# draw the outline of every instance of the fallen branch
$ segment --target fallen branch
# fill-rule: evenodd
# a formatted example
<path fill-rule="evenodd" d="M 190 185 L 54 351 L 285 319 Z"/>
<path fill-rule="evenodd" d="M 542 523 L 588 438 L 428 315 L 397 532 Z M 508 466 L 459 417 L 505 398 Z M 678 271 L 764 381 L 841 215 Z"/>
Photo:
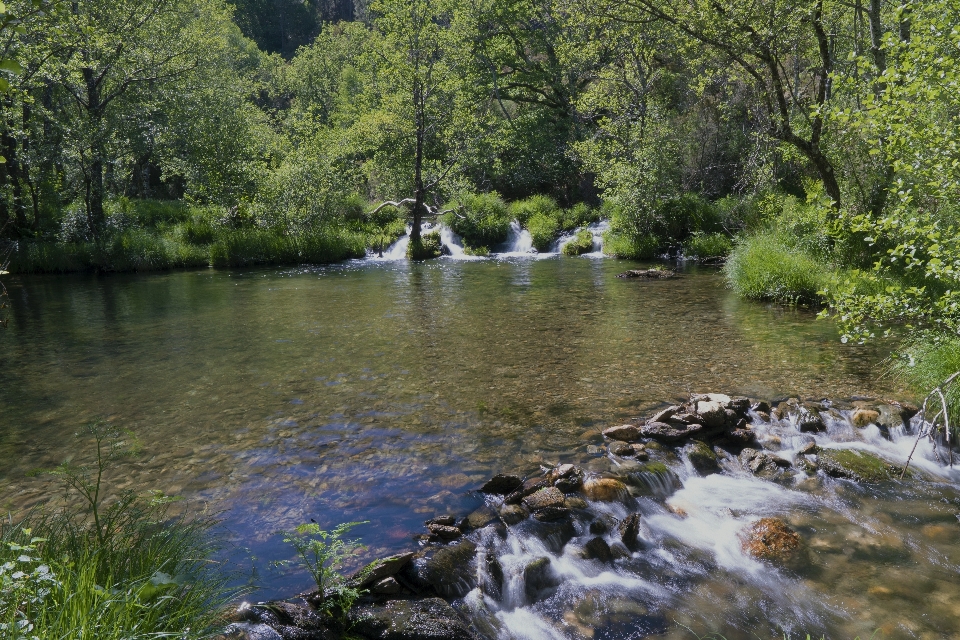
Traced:
<path fill-rule="evenodd" d="M 936 450 L 936 443 L 933 436 L 939 431 L 938 425 L 941 419 L 947 445 L 947 453 L 950 467 L 954 466 L 953 461 L 950 428 L 949 410 L 944 389 L 960 378 L 960 371 L 954 373 L 929 393 L 924 400 L 919 414 L 920 420 L 920 426 L 916 440 L 901 473 L 900 480 L 904 478 L 920 440 L 925 436 L 931 439 Z M 940 409 L 930 422 L 924 426 L 927 412 L 927 406 L 931 399 L 937 399 L 940 403 Z"/>

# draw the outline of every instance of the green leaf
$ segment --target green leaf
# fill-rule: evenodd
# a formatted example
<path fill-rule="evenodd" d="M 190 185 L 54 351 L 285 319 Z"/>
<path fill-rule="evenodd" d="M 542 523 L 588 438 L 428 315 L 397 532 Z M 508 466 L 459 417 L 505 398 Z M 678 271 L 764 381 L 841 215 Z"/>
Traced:
<path fill-rule="evenodd" d="M 2 59 L 0 62 L 0 70 L 8 72 L 14 74 L 19 74 L 24 71 L 23 67 L 16 61 L 12 59 Z"/>

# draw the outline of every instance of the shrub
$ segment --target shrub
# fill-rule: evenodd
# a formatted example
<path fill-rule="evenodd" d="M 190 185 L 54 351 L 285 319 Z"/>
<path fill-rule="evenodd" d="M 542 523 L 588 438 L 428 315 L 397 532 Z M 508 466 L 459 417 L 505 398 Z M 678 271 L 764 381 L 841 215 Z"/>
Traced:
<path fill-rule="evenodd" d="M 595 209 L 591 209 L 586 203 L 578 203 L 572 207 L 562 211 L 562 215 L 561 226 L 563 230 L 569 231 L 588 224 L 599 221 L 600 217 L 600 212 Z"/>
<path fill-rule="evenodd" d="M 732 243 L 729 237 L 722 233 L 717 233 L 707 234 L 700 232 L 695 232 L 684 244 L 684 254 L 688 257 L 700 259 L 721 258 L 729 254 L 732 249 Z"/>
<path fill-rule="evenodd" d="M 593 248 L 593 234 L 588 230 L 582 230 L 577 233 L 573 239 L 563 245 L 562 250 L 563 254 L 569 256 L 576 256 L 591 252 Z"/>
<path fill-rule="evenodd" d="M 442 254 L 442 244 L 440 234 L 437 230 L 423 235 L 419 241 L 411 240 L 407 247 L 407 258 L 410 260 L 420 261 L 437 258 Z"/>
<path fill-rule="evenodd" d="M 534 248 L 541 252 L 548 251 L 556 238 L 560 230 L 560 225 L 555 217 L 542 213 L 536 213 L 527 220 L 526 226 L 532 237 L 532 241 Z"/>
<path fill-rule="evenodd" d="M 443 222 L 463 239 L 464 243 L 475 248 L 484 247 L 489 248 L 505 241 L 508 237 L 511 220 L 507 206 L 497 193 L 467 195 L 460 200 L 458 205 L 447 206 L 456 210 L 444 216 Z"/>
<path fill-rule="evenodd" d="M 605 254 L 619 258 L 638 260 L 647 260 L 657 257 L 660 243 L 657 237 L 650 235 L 629 235 L 625 233 L 613 231 L 612 229 L 604 234 L 603 241 L 603 250 Z"/>
<path fill-rule="evenodd" d="M 820 292 L 826 289 L 835 277 L 829 266 L 798 249 L 786 246 L 771 231 L 745 238 L 734 248 L 727 261 L 724 270 L 728 284 L 741 297 L 792 304 L 797 303 L 818 304 L 822 302 Z"/>
<path fill-rule="evenodd" d="M 535 195 L 523 200 L 512 202 L 509 208 L 509 215 L 518 221 L 521 225 L 526 227 L 528 221 L 536 215 L 540 215 L 555 218 L 559 217 L 560 210 L 555 200 L 546 195 Z"/>

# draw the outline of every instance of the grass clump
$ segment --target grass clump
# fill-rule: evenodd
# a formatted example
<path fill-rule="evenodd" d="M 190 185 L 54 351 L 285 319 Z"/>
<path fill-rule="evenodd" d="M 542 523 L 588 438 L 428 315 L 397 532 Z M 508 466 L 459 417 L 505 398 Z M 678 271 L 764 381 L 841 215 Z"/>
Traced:
<path fill-rule="evenodd" d="M 420 261 L 437 258 L 442 255 L 442 244 L 439 231 L 433 231 L 422 235 L 419 241 L 411 239 L 407 247 L 407 251 L 406 255 L 409 260 Z"/>
<path fill-rule="evenodd" d="M 556 201 L 548 196 L 542 195 L 535 195 L 528 198 L 511 203 L 509 207 L 509 215 L 516 220 L 523 226 L 532 231 L 527 223 L 534 217 L 539 216 L 557 220 L 560 209 Z"/>
<path fill-rule="evenodd" d="M 833 270 L 825 263 L 796 248 L 787 246 L 773 232 L 764 232 L 746 238 L 737 244 L 728 258 L 724 270 L 728 284 L 740 297 L 789 304 L 818 304 L 822 302 L 821 292 L 827 288 L 835 277 Z"/>
<path fill-rule="evenodd" d="M 707 233 L 696 232 L 683 243 L 685 257 L 702 260 L 722 258 L 728 255 L 733 247 L 732 241 L 726 234 L 720 233 Z"/>
<path fill-rule="evenodd" d="M 538 213 L 530 217 L 526 222 L 526 226 L 532 237 L 532 244 L 537 251 L 544 252 L 548 251 L 559 234 L 560 230 L 560 225 L 556 217 L 542 213 Z"/>
<path fill-rule="evenodd" d="M 570 241 L 563 245 L 562 249 L 562 253 L 567 256 L 578 256 L 592 251 L 593 247 L 593 233 L 585 229 L 578 232 Z"/>
<path fill-rule="evenodd" d="M 890 360 L 890 372 L 904 382 L 920 397 L 924 397 L 946 380 L 954 373 L 960 370 L 960 338 L 956 337 L 922 333 L 909 340 L 902 346 L 898 355 Z M 955 383 L 944 388 L 943 391 L 954 433 L 960 436 L 960 384 Z M 928 408 L 928 420 L 942 408 L 939 398 L 935 397 Z"/>
<path fill-rule="evenodd" d="M 466 245 L 476 248 L 484 247 L 488 249 L 507 240 L 510 228 L 511 218 L 508 207 L 496 192 L 484 194 L 470 194 L 463 197 L 458 202 L 446 208 L 455 210 L 443 217 L 444 224 L 461 237 Z"/>
<path fill-rule="evenodd" d="M 612 229 L 603 235 L 603 250 L 605 254 L 618 258 L 638 260 L 646 260 L 658 257 L 660 241 L 653 235 L 632 235 L 616 231 Z"/>
<path fill-rule="evenodd" d="M 56 513 L 34 512 L 18 522 L 0 527 L 0 631 L 5 638 L 134 640 L 170 636 L 186 639 L 208 637 L 218 626 L 223 608 L 239 594 L 227 587 L 229 576 L 209 559 L 216 550 L 215 537 L 210 534 L 215 521 L 201 518 L 168 518 L 169 499 L 158 495 L 140 496 L 128 491 L 107 503 L 103 479 L 106 468 L 118 457 L 122 444 L 118 430 L 96 424 L 86 427 L 96 444 L 95 461 L 91 467 L 61 466 L 57 471 L 81 498 Z"/>
<path fill-rule="evenodd" d="M 362 235 L 339 229 L 328 229 L 312 230 L 295 233 L 283 233 L 269 229 L 235 229 L 223 232 L 210 247 L 210 263 L 216 267 L 233 267 L 263 264 L 294 264 L 307 263 L 318 264 L 334 262 L 351 258 L 360 258 L 364 256 L 366 243 Z"/>

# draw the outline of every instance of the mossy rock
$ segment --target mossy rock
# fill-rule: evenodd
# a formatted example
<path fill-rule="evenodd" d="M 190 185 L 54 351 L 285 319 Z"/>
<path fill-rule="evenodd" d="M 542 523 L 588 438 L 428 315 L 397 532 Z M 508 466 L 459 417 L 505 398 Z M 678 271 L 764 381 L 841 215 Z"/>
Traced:
<path fill-rule="evenodd" d="M 406 256 L 409 260 L 420 261 L 437 258 L 441 256 L 442 252 L 442 244 L 439 232 L 434 231 L 423 235 L 419 241 L 412 240 L 408 243 Z"/>
<path fill-rule="evenodd" d="M 720 469 L 716 453 L 705 443 L 698 441 L 692 441 L 685 447 L 685 451 L 690 462 L 697 472 L 706 475 L 719 472 Z"/>
<path fill-rule="evenodd" d="M 861 482 L 875 483 L 899 478 L 903 468 L 892 464 L 872 454 L 852 449 L 821 449 L 818 453 L 817 467 L 832 477 L 849 479 Z M 908 468 L 905 478 L 911 478 L 915 474 Z"/>

